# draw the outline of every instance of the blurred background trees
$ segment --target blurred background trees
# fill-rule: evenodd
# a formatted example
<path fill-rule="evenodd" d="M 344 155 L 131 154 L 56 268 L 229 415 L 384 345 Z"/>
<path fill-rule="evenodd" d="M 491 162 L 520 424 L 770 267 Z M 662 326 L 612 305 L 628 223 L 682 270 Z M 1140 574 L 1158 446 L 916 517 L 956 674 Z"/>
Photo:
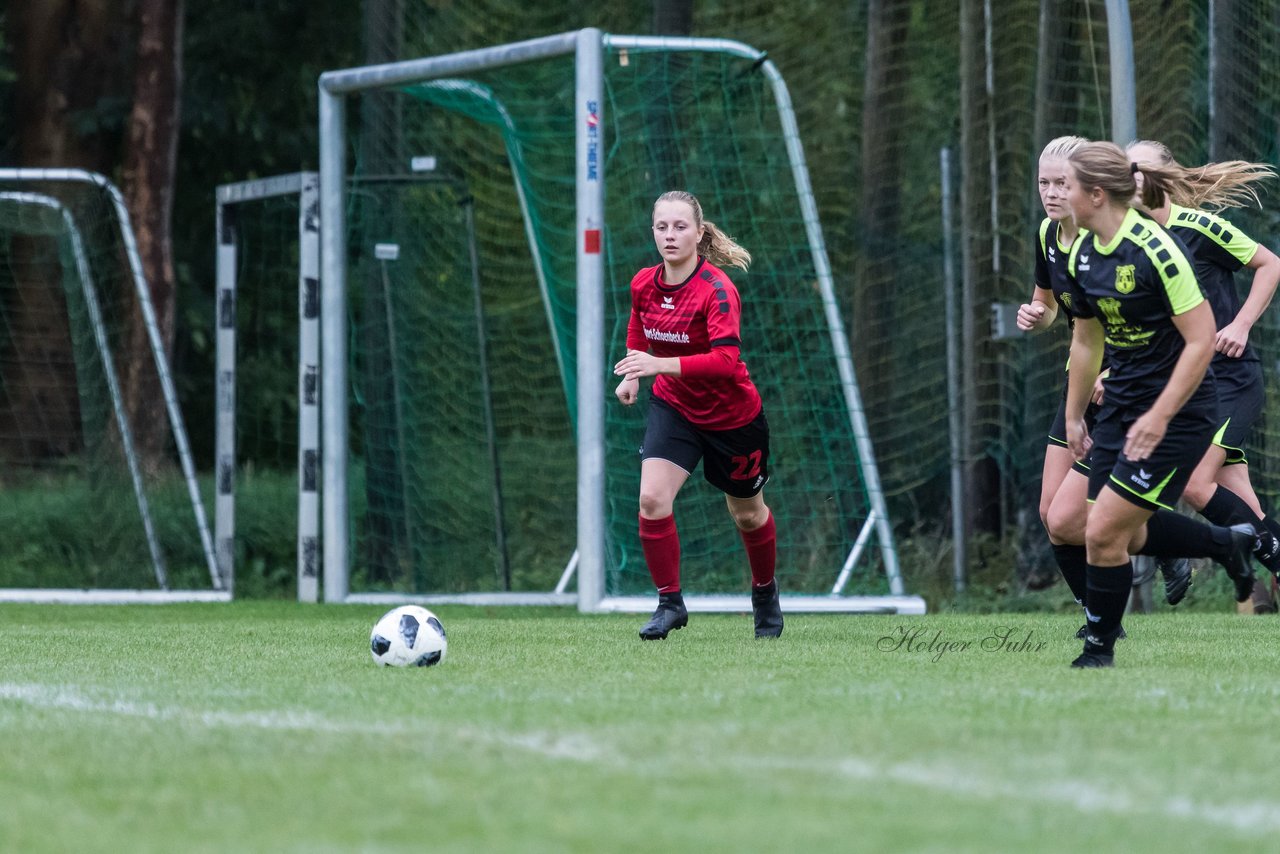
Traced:
<path fill-rule="evenodd" d="M 791 88 L 884 483 L 897 523 L 943 529 L 950 514 L 939 150 L 949 145 L 956 155 L 957 264 L 963 279 L 965 463 L 972 473 L 966 504 L 976 529 L 1038 533 L 1035 507 L 1043 434 L 1058 394 L 1066 336 L 1056 330 L 1032 340 L 994 340 L 989 330 L 991 303 L 1025 300 L 1031 282 L 1033 233 L 1041 215 L 1032 185 L 1038 149 L 1063 132 L 1107 138 L 1110 106 L 1107 13 L 1103 0 L 1020 0 L 989 5 L 973 0 L 794 0 L 605 0 L 589 5 L 563 0 L 389 0 L 359 4 L 338 0 L 204 0 L 13 0 L 4 8 L 0 68 L 0 164 L 75 167 L 104 173 L 119 183 L 129 200 L 200 463 L 211 464 L 213 400 L 213 189 L 221 183 L 317 167 L 316 79 L 323 70 L 490 45 L 591 26 L 614 32 L 686 34 L 737 39 L 768 51 Z M 1226 0 L 1132 1 L 1141 135 L 1163 139 L 1185 163 L 1231 158 L 1276 161 L 1279 3 Z M 1280 486 L 1274 427 L 1262 426 L 1256 445 L 1255 480 L 1269 499 Z M 1269 317 L 1255 334 L 1270 375 L 1277 353 L 1277 326 Z M 1255 212 L 1244 219 L 1256 238 L 1275 244 L 1275 216 Z"/>

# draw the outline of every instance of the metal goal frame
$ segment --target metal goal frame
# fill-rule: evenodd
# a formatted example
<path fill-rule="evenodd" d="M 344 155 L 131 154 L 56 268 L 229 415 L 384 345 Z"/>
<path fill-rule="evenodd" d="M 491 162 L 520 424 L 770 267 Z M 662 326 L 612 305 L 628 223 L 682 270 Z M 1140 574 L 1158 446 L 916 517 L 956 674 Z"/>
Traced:
<path fill-rule="evenodd" d="M 605 386 L 599 366 L 605 364 L 602 233 L 604 228 L 605 143 L 603 55 L 606 46 L 637 51 L 719 51 L 745 57 L 758 65 L 772 85 L 819 284 L 845 402 L 872 508 L 828 595 L 786 597 L 788 611 L 924 614 L 924 600 L 905 594 L 892 533 L 809 178 L 788 91 L 779 71 L 764 53 L 734 40 L 610 35 L 594 27 L 505 45 L 427 58 L 324 72 L 319 79 L 321 300 L 322 348 L 321 395 L 323 495 L 323 587 L 325 602 L 404 601 L 510 603 L 574 601 L 583 612 L 643 612 L 652 609 L 652 597 L 605 596 Z M 352 593 L 349 588 L 349 554 L 347 509 L 348 393 L 347 367 L 346 96 L 383 88 L 462 76 L 472 72 L 571 54 L 575 60 L 577 365 L 577 550 L 554 594 L 487 593 L 456 596 L 423 596 Z M 844 587 L 873 535 L 878 541 L 891 596 L 843 596 Z M 750 611 L 747 596 L 690 596 L 685 602 L 694 611 Z M 577 569 L 577 597 L 564 593 L 569 576 Z"/>

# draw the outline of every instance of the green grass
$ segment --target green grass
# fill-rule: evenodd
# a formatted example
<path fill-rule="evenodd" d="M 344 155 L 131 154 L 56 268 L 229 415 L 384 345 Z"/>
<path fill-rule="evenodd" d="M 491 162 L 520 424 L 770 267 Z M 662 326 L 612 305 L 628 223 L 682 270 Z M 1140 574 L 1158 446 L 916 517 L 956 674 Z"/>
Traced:
<path fill-rule="evenodd" d="M 1280 829 L 1271 728 L 1280 689 L 1280 654 L 1274 620 L 1213 613 L 1130 616 L 1114 670 L 1081 672 L 1066 666 L 1078 649 L 1073 615 L 947 615 L 918 618 L 792 615 L 779 642 L 755 642 L 746 615 L 699 615 L 664 643 L 640 643 L 637 616 L 584 617 L 562 610 L 437 609 L 449 631 L 449 656 L 440 667 L 418 670 L 379 669 L 368 657 L 367 634 L 381 608 L 242 601 L 231 605 L 117 607 L 0 605 L 0 851 L 262 852 L 397 851 L 1083 851 L 1261 850 Z M 984 651 L 981 641 L 1004 627 L 1031 644 L 1020 650 Z M 914 652 L 880 640 L 921 629 Z M 918 649 L 936 636 L 968 648 Z"/>

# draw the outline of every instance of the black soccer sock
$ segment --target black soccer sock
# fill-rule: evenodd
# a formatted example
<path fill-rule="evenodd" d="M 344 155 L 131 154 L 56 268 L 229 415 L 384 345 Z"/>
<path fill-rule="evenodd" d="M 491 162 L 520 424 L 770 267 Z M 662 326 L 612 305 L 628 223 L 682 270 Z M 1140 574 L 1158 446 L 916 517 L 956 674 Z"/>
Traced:
<path fill-rule="evenodd" d="M 1230 546 L 1230 533 L 1226 528 L 1209 525 L 1174 511 L 1159 509 L 1146 522 L 1147 535 L 1145 543 L 1137 553 L 1156 557 L 1217 557 L 1225 555 Z M 1223 533 L 1215 536 L 1215 531 Z"/>
<path fill-rule="evenodd" d="M 1089 629 L 1089 635 L 1101 642 L 1102 652 L 1111 655 L 1125 609 L 1129 600 L 1133 576 L 1132 562 L 1117 566 L 1100 566 L 1090 563 L 1087 567 L 1087 598 L 1086 613 Z"/>
<path fill-rule="evenodd" d="M 1247 522 L 1258 526 L 1262 521 L 1247 503 L 1236 494 L 1224 486 L 1218 485 L 1208 502 L 1200 512 L 1204 518 L 1217 525 L 1228 526 Z"/>
<path fill-rule="evenodd" d="M 1085 602 L 1087 587 L 1087 564 L 1086 549 L 1084 545 L 1061 544 L 1051 544 L 1056 562 L 1076 602 L 1082 606 Z"/>

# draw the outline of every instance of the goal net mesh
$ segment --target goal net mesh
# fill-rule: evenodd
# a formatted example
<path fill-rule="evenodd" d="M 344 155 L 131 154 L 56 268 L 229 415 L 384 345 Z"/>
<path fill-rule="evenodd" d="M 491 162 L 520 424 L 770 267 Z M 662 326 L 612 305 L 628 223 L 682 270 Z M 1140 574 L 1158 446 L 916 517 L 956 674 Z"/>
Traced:
<path fill-rule="evenodd" d="M 211 579 L 189 492 L 179 467 L 157 370 L 144 325 L 119 220 L 106 190 L 92 183 L 69 180 L 0 180 L 0 586 L 13 588 L 208 589 Z"/>
<path fill-rule="evenodd" d="M 576 536 L 575 147 L 573 61 L 569 56 L 352 98 L 354 170 L 348 204 L 350 275 L 352 589 L 409 591 L 544 590 L 554 585 L 574 549 Z M 608 363 L 597 366 L 613 389 L 612 362 L 624 353 L 631 275 L 659 261 L 649 228 L 652 201 L 666 189 L 688 189 L 703 201 L 705 215 L 753 253 L 750 272 L 729 271 L 743 298 L 742 353 L 764 400 L 772 435 L 768 502 L 778 519 L 780 583 L 787 592 L 828 593 L 869 514 L 869 503 L 774 95 L 758 63 L 721 53 L 624 51 L 606 50 L 602 130 L 606 201 L 604 240 Z M 636 531 L 644 402 L 630 409 L 611 401 L 607 411 L 607 591 L 611 596 L 652 591 Z M 676 504 L 685 587 L 700 593 L 742 592 L 749 577 L 743 548 L 720 494 L 698 472 L 689 479 Z M 873 537 L 845 593 L 882 594 L 888 590 Z M 435 158 L 433 170 L 412 171 L 413 158 Z"/>

